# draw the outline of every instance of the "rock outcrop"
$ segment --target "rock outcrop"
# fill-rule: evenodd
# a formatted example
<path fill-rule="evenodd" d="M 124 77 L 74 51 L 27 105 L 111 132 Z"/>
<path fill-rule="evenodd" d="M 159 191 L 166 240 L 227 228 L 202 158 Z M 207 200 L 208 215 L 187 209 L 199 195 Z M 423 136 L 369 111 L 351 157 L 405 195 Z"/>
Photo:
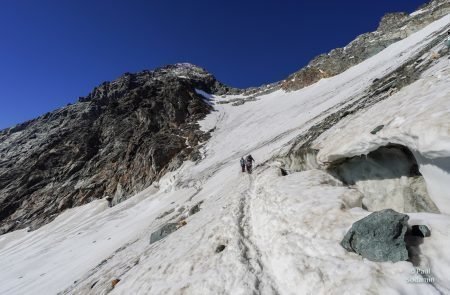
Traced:
<path fill-rule="evenodd" d="M 327 54 L 319 55 L 306 66 L 290 76 L 281 83 L 281 88 L 288 91 L 297 90 L 313 84 L 323 78 L 331 77 L 341 73 L 353 66 L 376 54 L 395 42 L 405 38 L 434 21 L 450 13 L 450 2 L 447 0 L 433 0 L 419 10 L 412 14 L 400 13 L 391 13 L 384 16 L 379 25 L 376 31 L 363 34 L 358 37 L 343 48 L 338 48 L 331 51 Z"/>
<path fill-rule="evenodd" d="M 83 204 L 110 195 L 114 204 L 143 189 L 169 170 L 175 169 L 186 159 L 199 159 L 198 147 L 209 135 L 200 131 L 196 122 L 207 114 L 211 108 L 206 99 L 197 93 L 195 88 L 211 93 L 223 94 L 231 90 L 201 68 L 188 64 L 178 64 L 151 71 L 145 71 L 135 74 L 127 73 L 115 81 L 104 83 L 76 103 L 46 114 L 38 118 L 5 130 L 0 131 L 0 234 L 13 230 L 28 227 L 33 229 L 52 220 L 65 209 Z"/>

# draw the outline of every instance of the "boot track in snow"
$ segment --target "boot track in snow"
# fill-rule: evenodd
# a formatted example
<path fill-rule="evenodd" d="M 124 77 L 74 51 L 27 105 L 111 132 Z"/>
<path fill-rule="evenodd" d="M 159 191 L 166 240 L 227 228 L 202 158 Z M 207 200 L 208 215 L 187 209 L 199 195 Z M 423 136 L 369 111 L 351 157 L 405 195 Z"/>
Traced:
<path fill-rule="evenodd" d="M 252 198 L 254 198 L 256 189 L 255 180 L 257 174 L 252 175 L 248 174 L 248 188 L 243 192 L 239 201 L 239 212 L 237 221 L 238 223 L 239 239 L 242 247 L 241 252 L 243 261 L 247 268 L 255 277 L 254 294 L 267 294 L 267 290 L 271 294 L 279 294 L 275 285 L 274 281 L 265 271 L 265 266 L 261 259 L 261 252 L 258 246 L 252 240 L 253 231 L 252 230 L 252 223 L 250 210 L 251 206 Z"/>

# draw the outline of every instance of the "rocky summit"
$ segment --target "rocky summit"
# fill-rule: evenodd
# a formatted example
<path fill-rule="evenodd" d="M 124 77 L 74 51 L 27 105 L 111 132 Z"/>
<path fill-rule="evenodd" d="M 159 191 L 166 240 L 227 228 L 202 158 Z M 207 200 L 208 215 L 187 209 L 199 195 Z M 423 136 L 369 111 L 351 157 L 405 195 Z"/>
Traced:
<path fill-rule="evenodd" d="M 134 74 L 127 73 L 112 82 L 106 82 L 97 87 L 88 95 L 80 98 L 78 102 L 11 128 L 0 131 L 0 234 L 26 227 L 34 229 L 53 219 L 63 210 L 107 196 L 113 197 L 113 204 L 126 199 L 130 194 L 140 191 L 167 171 L 175 169 L 186 159 L 197 160 L 200 156 L 197 149 L 209 135 L 200 131 L 196 122 L 211 110 L 207 100 L 196 90 L 219 94 L 230 90 L 203 69 L 190 64 L 178 64 Z"/>

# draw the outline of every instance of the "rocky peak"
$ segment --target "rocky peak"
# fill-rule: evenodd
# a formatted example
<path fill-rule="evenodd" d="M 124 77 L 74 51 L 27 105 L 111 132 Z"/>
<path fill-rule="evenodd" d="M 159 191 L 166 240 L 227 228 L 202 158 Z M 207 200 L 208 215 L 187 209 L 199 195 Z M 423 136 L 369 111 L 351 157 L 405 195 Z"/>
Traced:
<path fill-rule="evenodd" d="M 85 97 L 81 97 L 77 103 L 59 109 L 32 120 L 0 132 L 0 233 L 26 227 L 33 229 L 50 221 L 67 208 L 80 205 L 105 196 L 112 196 L 114 204 L 143 189 L 167 172 L 176 168 L 187 159 L 195 161 L 200 158 L 199 147 L 209 136 L 199 130 L 197 121 L 205 116 L 212 109 L 202 96 L 197 93 L 196 88 L 211 93 L 226 92 L 228 88 L 203 69 L 190 64 L 177 64 L 148 71 L 125 74 L 113 81 L 103 83 L 95 88 Z"/>
<path fill-rule="evenodd" d="M 223 93 L 229 88 L 221 83 L 211 74 L 202 68 L 188 63 L 179 63 L 177 64 L 164 66 L 151 71 L 146 70 L 136 73 L 126 73 L 117 79 L 111 82 L 105 82 L 95 88 L 90 94 L 85 97 L 80 97 L 79 101 L 84 102 L 94 100 L 98 101 L 107 100 L 107 101 L 116 99 L 126 92 L 143 87 L 149 87 L 155 83 L 188 83 L 193 87 L 203 90 L 209 93 Z"/>
<path fill-rule="evenodd" d="M 203 78 L 213 76 L 204 69 L 198 66 L 194 65 L 190 63 L 177 63 L 172 65 L 168 65 L 164 67 L 159 69 L 162 73 L 163 72 L 173 75 L 177 75 L 178 77 L 182 76 L 190 78 Z"/>

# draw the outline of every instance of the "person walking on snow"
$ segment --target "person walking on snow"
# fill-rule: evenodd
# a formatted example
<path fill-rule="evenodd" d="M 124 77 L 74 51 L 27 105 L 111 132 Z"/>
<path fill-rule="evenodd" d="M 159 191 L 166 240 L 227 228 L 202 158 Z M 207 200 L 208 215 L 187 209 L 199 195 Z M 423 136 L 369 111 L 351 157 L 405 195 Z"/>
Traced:
<path fill-rule="evenodd" d="M 252 165 L 254 161 L 255 161 L 251 155 L 248 155 L 246 159 L 246 168 L 248 173 L 251 174 L 252 172 Z"/>
<path fill-rule="evenodd" d="M 245 168 L 246 164 L 245 166 L 246 163 L 243 157 L 241 157 L 240 161 L 241 169 L 242 167 L 242 172 L 245 172 Z"/>

